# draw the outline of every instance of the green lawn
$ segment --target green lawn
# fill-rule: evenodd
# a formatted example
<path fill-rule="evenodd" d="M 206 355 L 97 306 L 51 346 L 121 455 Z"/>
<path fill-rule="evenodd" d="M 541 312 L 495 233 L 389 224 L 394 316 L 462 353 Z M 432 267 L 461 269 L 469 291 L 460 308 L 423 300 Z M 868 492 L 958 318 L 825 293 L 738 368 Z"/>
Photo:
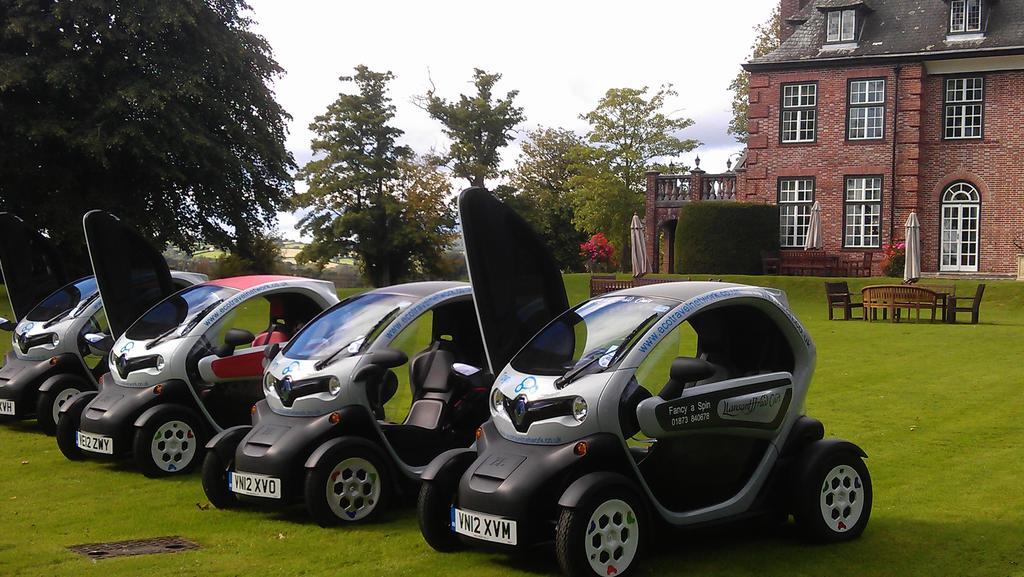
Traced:
<path fill-rule="evenodd" d="M 827 434 L 852 439 L 866 450 L 875 488 L 874 514 L 862 539 L 843 546 L 815 547 L 802 544 L 788 527 L 776 535 L 731 530 L 712 534 L 675 534 L 646 561 L 644 574 L 826 576 L 1024 575 L 1024 283 L 991 282 L 984 299 L 981 325 L 903 324 L 827 321 L 821 278 L 727 277 L 731 280 L 785 288 L 797 315 L 806 323 L 818 347 L 818 367 L 806 411 L 826 423 Z M 324 530 L 308 522 L 302 511 L 220 511 L 207 506 L 198 478 L 150 481 L 128 467 L 94 462 L 70 463 L 61 456 L 52 439 L 35 432 L 28 424 L 0 425 L 0 575 L 92 576 L 183 575 L 532 575 L 556 573 L 552 554 L 543 550 L 524 563 L 480 551 L 447 556 L 434 553 L 421 540 L 412 509 L 395 510 L 379 525 Z M 71 544 L 178 534 L 202 544 L 201 551 L 91 562 L 64 550 Z M 585 298 L 586 276 L 568 275 L 567 283 L 573 303 Z M 974 283 L 958 283 L 958 294 L 973 292 Z M 9 316 L 5 298 L 0 298 L 0 316 Z M 10 347 L 9 337 L 0 340 L 0 352 Z"/>

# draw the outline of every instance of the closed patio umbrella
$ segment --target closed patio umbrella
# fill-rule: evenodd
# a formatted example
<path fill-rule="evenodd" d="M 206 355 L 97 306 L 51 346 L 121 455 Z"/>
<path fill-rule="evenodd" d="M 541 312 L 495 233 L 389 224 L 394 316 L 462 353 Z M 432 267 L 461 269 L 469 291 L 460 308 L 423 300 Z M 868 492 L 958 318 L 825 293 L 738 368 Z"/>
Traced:
<path fill-rule="evenodd" d="M 818 201 L 815 201 L 811 209 L 809 226 L 803 250 L 820 249 L 822 245 L 821 222 L 821 210 Z"/>
<path fill-rule="evenodd" d="M 648 264 L 646 260 L 646 256 L 644 230 L 644 226 L 638 215 L 634 213 L 631 223 L 631 235 L 630 233 L 631 248 L 632 273 L 634 277 L 640 277 L 648 272 Z"/>
<path fill-rule="evenodd" d="M 920 257 L 921 259 L 920 234 L 920 226 L 918 218 L 915 212 L 911 212 L 906 222 L 905 239 L 905 255 L 904 282 L 910 282 L 915 281 L 920 278 L 921 272 Z"/>

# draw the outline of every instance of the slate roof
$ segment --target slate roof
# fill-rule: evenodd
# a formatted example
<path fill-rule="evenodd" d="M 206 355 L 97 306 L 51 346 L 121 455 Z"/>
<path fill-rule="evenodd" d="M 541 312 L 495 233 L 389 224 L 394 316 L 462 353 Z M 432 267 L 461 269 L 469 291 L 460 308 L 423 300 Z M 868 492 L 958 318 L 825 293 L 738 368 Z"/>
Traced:
<path fill-rule="evenodd" d="M 776 50 L 745 65 L 748 69 L 773 68 L 852 60 L 882 60 L 896 58 L 923 58 L 985 56 L 1003 52 L 1024 52 L 1024 0 L 984 0 L 987 26 L 983 39 L 947 41 L 949 10 L 948 0 L 811 0 L 803 9 L 785 20 L 795 24 L 795 32 Z M 859 7 L 864 21 L 862 32 L 855 49 L 828 49 L 825 45 L 826 9 L 844 7 Z"/>

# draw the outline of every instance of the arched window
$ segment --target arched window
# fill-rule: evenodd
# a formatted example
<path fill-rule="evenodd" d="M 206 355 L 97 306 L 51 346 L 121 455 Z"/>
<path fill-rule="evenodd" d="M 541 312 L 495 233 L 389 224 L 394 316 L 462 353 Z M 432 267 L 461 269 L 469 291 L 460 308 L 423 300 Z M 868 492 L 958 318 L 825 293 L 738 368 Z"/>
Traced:
<path fill-rule="evenodd" d="M 978 268 L 980 223 L 980 194 L 975 186 L 964 181 L 954 183 L 947 187 L 942 196 L 941 219 L 941 237 L 940 270 L 954 272 L 976 272 Z"/>
<path fill-rule="evenodd" d="M 971 184 L 967 182 L 957 182 L 948 187 L 945 192 L 942 199 L 943 203 L 961 203 L 965 202 L 972 203 L 976 203 L 980 202 L 980 196 L 976 188 Z"/>

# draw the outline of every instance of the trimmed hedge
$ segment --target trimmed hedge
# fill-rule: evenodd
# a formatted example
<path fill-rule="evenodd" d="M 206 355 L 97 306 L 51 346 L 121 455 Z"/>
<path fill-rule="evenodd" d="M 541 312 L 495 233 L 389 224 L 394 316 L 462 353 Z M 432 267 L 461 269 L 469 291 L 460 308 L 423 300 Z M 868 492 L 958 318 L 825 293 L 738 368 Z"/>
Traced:
<path fill-rule="evenodd" d="M 675 272 L 685 274 L 762 274 L 761 250 L 777 250 L 779 246 L 779 207 L 772 205 L 730 202 L 708 202 L 689 203 L 680 209 L 675 240 Z"/>

